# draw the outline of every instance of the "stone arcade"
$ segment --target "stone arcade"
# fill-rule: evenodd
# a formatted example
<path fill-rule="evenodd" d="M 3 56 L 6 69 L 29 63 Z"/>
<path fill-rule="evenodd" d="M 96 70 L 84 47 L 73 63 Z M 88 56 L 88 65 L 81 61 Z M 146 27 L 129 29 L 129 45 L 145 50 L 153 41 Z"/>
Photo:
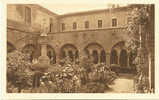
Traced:
<path fill-rule="evenodd" d="M 41 51 L 41 47 L 38 41 L 41 31 L 42 27 L 43 27 L 41 22 L 45 19 L 46 24 L 46 28 L 48 32 L 48 37 L 47 54 L 50 59 L 50 64 L 55 64 L 61 59 L 67 57 L 71 58 L 73 62 L 81 56 L 86 55 L 92 58 L 94 63 L 97 64 L 97 63 L 116 64 L 120 66 L 120 67 L 129 68 L 133 67 L 132 63 L 133 57 L 132 52 L 127 49 L 125 45 L 125 38 L 130 38 L 126 35 L 128 30 L 126 30 L 129 19 L 128 15 L 131 10 L 130 6 L 119 7 L 115 8 L 98 10 L 81 12 L 59 15 L 52 12 L 47 9 L 35 4 L 8 4 L 7 7 L 7 52 L 11 52 L 16 49 L 23 52 L 27 52 L 31 53 L 31 62 L 39 57 Z M 149 53 L 151 54 L 153 59 L 153 50 Z M 154 36 L 149 39 L 154 40 Z M 151 41 L 150 46 L 155 41 Z M 152 59 L 152 68 L 154 63 Z M 153 49 L 153 45 L 149 48 Z M 47 51 L 42 51 L 45 52 Z"/>

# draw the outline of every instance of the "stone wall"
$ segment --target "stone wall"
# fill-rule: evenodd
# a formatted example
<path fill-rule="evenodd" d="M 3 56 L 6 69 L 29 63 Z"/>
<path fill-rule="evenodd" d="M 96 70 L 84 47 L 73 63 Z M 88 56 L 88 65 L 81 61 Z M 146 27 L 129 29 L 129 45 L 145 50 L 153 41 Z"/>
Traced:
<path fill-rule="evenodd" d="M 125 10 L 124 7 L 122 8 L 109 9 L 101 10 L 84 12 L 69 14 L 59 16 L 60 31 L 74 31 L 83 30 L 99 29 L 112 28 L 112 19 L 115 18 L 117 19 L 117 27 L 123 27 L 127 26 L 128 12 L 129 12 L 128 8 L 125 7 Z M 102 27 L 100 28 L 98 28 L 98 20 L 102 20 Z M 89 28 L 87 29 L 85 27 L 85 21 L 88 21 L 89 23 Z M 77 29 L 73 29 L 73 23 L 76 22 L 77 24 Z M 62 30 L 62 25 L 60 24 L 64 23 L 65 25 L 65 30 Z"/>
<path fill-rule="evenodd" d="M 62 51 L 61 53 L 62 48 L 66 46 L 68 50 L 65 51 L 69 51 L 67 53 L 72 49 L 74 48 L 74 55 L 77 49 L 78 55 L 81 56 L 81 55 L 85 55 L 86 51 L 86 49 L 92 54 L 95 50 L 99 54 L 104 51 L 105 53 L 106 59 L 106 63 L 110 65 L 110 55 L 112 49 L 114 45 L 118 44 L 120 42 L 124 42 L 127 36 L 126 26 L 127 22 L 128 9 L 122 8 L 118 9 L 106 10 L 91 12 L 84 13 L 75 15 L 62 15 L 58 16 L 54 14 L 49 12 L 45 9 L 43 9 L 37 5 L 8 5 L 7 21 L 7 38 L 8 42 L 12 44 L 16 49 L 21 50 L 26 46 L 29 45 L 35 46 L 37 54 L 34 54 L 39 56 L 40 52 L 40 47 L 38 43 L 38 39 L 40 32 L 39 28 L 40 29 L 43 18 L 46 18 L 46 22 L 48 26 L 49 25 L 50 17 L 53 18 L 53 24 L 55 24 L 52 32 L 49 32 L 48 37 L 49 41 L 49 45 L 55 53 L 56 55 L 56 60 L 58 61 L 61 57 Z M 31 25 L 25 22 L 25 7 L 27 7 L 31 8 Z M 66 31 L 62 32 L 59 32 L 59 27 L 60 27 L 58 23 L 65 23 L 69 26 L 66 27 Z M 84 21 L 87 20 L 90 22 L 90 28 L 86 30 L 84 28 Z M 117 27 L 111 27 L 112 19 L 113 18 L 117 18 Z M 75 21 L 77 21 L 77 30 L 72 30 L 71 24 Z M 102 24 L 103 27 L 99 29 L 97 25 L 98 25 L 98 20 L 102 20 L 103 26 Z M 119 58 L 120 54 L 120 53 L 122 49 L 116 49 Z M 120 21 L 119 19 L 120 16 Z"/>
<path fill-rule="evenodd" d="M 42 6 L 31 4 L 8 4 L 7 7 L 7 20 L 9 20 L 19 23 L 23 25 L 27 25 L 27 27 L 29 27 L 32 31 L 36 31 L 37 32 L 41 31 L 41 30 L 43 26 L 43 21 L 45 18 L 46 27 L 47 27 L 49 31 L 50 29 L 50 23 L 53 23 L 51 24 L 55 27 L 52 27 L 52 31 L 50 32 L 57 32 L 57 14 L 55 14 L 46 9 L 41 7 Z M 29 17 L 32 18 L 27 20 L 29 20 L 32 22 L 28 22 L 27 23 L 26 18 L 30 14 L 28 14 L 30 11 L 31 16 Z M 31 10 L 29 11 L 26 11 L 26 10 L 27 8 Z M 20 29 L 22 28 L 20 27 L 15 27 Z M 51 18 L 52 20 L 50 20 Z M 51 22 L 49 21 L 53 21 Z"/>

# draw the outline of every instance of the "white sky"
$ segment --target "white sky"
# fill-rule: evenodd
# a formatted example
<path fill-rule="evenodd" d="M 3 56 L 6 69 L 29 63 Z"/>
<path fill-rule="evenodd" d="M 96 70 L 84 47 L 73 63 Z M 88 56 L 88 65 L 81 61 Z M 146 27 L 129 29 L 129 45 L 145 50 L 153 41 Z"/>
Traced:
<path fill-rule="evenodd" d="M 91 3 L 63 3 L 49 4 L 39 4 L 42 6 L 50 10 L 51 11 L 60 15 L 61 14 L 71 13 L 75 12 L 86 11 L 91 10 L 102 9 L 109 8 L 107 7 L 111 4 L 103 3 L 104 2 L 98 3 L 93 3 L 89 2 Z"/>

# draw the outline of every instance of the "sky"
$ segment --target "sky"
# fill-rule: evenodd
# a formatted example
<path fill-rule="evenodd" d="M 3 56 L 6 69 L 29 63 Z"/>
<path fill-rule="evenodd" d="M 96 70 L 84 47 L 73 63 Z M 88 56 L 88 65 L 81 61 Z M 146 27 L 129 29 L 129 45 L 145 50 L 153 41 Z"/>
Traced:
<path fill-rule="evenodd" d="M 55 13 L 60 15 L 63 14 L 78 12 L 85 11 L 94 10 L 101 9 L 105 9 L 109 7 L 110 7 L 111 4 L 109 4 L 101 2 L 102 3 L 63 3 L 49 4 L 39 4 L 42 6 L 45 8 L 46 8 Z M 126 4 L 123 4 L 120 6 L 124 6 Z"/>

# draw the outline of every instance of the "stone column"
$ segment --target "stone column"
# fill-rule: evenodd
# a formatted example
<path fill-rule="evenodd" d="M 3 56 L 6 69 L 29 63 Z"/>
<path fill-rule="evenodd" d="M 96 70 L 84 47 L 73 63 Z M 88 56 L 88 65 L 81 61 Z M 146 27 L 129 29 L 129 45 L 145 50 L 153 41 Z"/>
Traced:
<path fill-rule="evenodd" d="M 149 88 L 151 91 L 152 84 L 151 79 L 152 81 L 151 77 L 152 73 L 151 75 L 151 54 L 149 54 L 148 56 L 148 60 L 149 64 L 148 62 L 149 66 L 149 69 L 148 67 L 149 71 Z"/>
<path fill-rule="evenodd" d="M 129 60 L 130 56 L 130 53 L 128 53 L 127 56 L 127 67 L 131 68 L 130 67 L 130 63 L 129 65 L 130 59 Z"/>
<path fill-rule="evenodd" d="M 67 49 L 64 50 L 66 58 L 69 59 L 70 59 L 69 54 L 69 50 Z"/>
<path fill-rule="evenodd" d="M 101 57 L 100 53 L 101 55 L 101 50 L 97 50 L 98 62 L 99 64 L 101 60 L 100 57 L 101 59 Z"/>
<path fill-rule="evenodd" d="M 39 41 L 38 41 L 41 46 L 41 55 L 38 60 L 39 60 L 38 63 L 32 65 L 32 69 L 34 69 L 35 70 L 33 87 L 35 93 L 38 93 L 38 88 L 40 85 L 40 80 L 41 74 L 47 71 L 47 70 L 50 66 L 50 60 L 48 56 L 47 55 L 47 48 L 48 40 L 47 36 L 40 36 L 39 39 Z"/>
<path fill-rule="evenodd" d="M 41 56 L 47 56 L 47 45 L 46 44 L 42 44 L 41 47 Z"/>
<path fill-rule="evenodd" d="M 56 58 L 56 63 L 59 63 L 61 58 L 61 50 L 59 48 L 55 48 L 55 50 L 56 54 L 55 52 Z"/>
<path fill-rule="evenodd" d="M 76 51 L 74 51 L 76 50 L 72 51 L 73 55 L 73 61 L 75 62 L 76 59 L 75 54 L 76 56 Z"/>
<path fill-rule="evenodd" d="M 80 48 L 78 51 L 79 59 L 84 56 L 86 56 L 86 54 L 84 50 Z"/>
<path fill-rule="evenodd" d="M 108 53 L 110 52 L 106 53 L 106 65 L 110 66 L 110 53 Z"/>
<path fill-rule="evenodd" d="M 117 64 L 120 65 L 120 56 L 121 50 L 117 50 L 118 61 Z"/>
<path fill-rule="evenodd" d="M 41 45 L 41 56 L 39 58 L 39 62 L 45 64 L 50 64 L 50 60 L 48 56 L 47 55 L 47 46 L 48 40 L 46 36 L 40 36 L 39 41 L 39 42 Z"/>
<path fill-rule="evenodd" d="M 93 52 L 92 48 L 91 50 L 89 50 L 91 62 L 92 60 L 94 64 L 94 61 Z"/>

